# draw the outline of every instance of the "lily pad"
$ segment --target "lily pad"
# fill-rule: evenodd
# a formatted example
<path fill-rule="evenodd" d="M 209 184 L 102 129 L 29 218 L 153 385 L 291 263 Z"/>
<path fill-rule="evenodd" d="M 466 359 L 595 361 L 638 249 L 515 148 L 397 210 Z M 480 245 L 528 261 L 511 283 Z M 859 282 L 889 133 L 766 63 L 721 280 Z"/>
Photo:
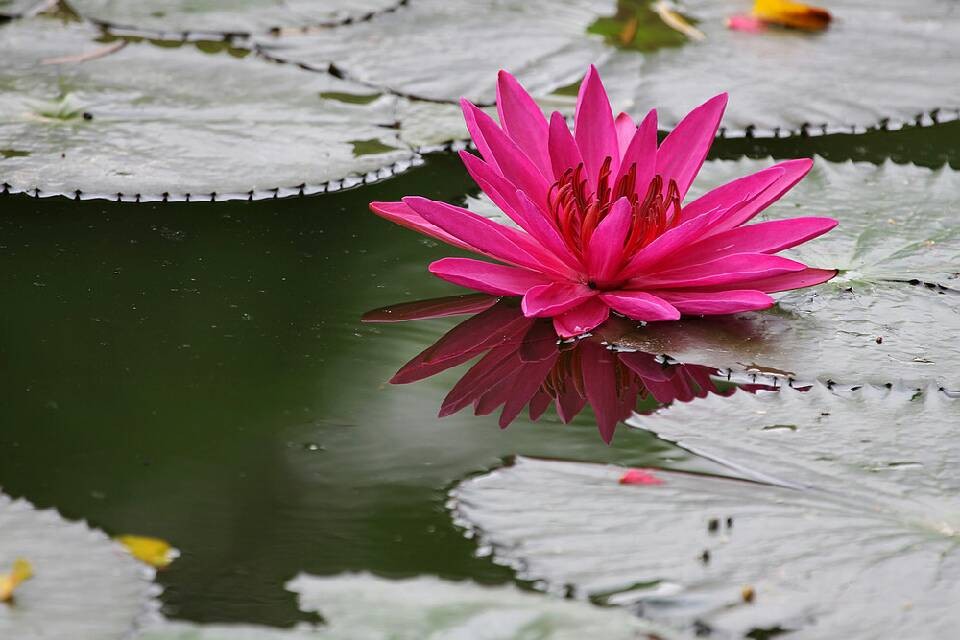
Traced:
<path fill-rule="evenodd" d="M 18 149 L 29 153 L 0 158 L 0 181 L 10 192 L 133 200 L 261 198 L 331 190 L 387 177 L 420 161 L 418 156 L 399 140 L 396 119 L 397 98 L 386 95 L 364 105 L 320 95 L 369 94 L 369 89 L 330 76 L 277 65 L 252 57 L 237 59 L 228 55 L 207 55 L 190 46 L 162 50 L 146 43 L 127 45 L 101 57 L 73 63 L 47 64 L 43 61 L 80 56 L 103 49 L 96 28 L 82 24 L 63 25 L 50 18 L 32 18 L 0 26 L 0 56 L 5 62 L 0 72 L 0 139 L 15 140 Z M 357 140 L 380 145 L 377 153 L 354 153 Z"/>
<path fill-rule="evenodd" d="M 520 578 L 541 581 L 545 588 L 612 604 L 633 605 L 645 616 L 722 638 L 767 637 L 777 631 L 798 638 L 847 637 L 942 637 L 960 624 L 960 613 L 953 604 L 960 595 L 960 515 L 953 500 L 960 485 L 954 434 L 960 415 L 960 404 L 936 390 L 872 389 L 839 394 L 817 385 L 807 392 L 742 393 L 676 405 L 652 417 L 636 417 L 636 424 L 718 461 L 732 463 L 731 478 L 658 471 L 659 485 L 621 486 L 622 467 L 519 458 L 514 465 L 463 482 L 452 492 L 454 517 L 491 548 L 495 561 L 518 568 Z"/>
<path fill-rule="evenodd" d="M 825 33 L 815 34 L 773 29 L 757 34 L 730 31 L 725 25 L 728 15 L 750 11 L 750 0 L 687 0 L 681 8 L 706 35 L 701 41 L 684 41 L 681 46 L 639 46 L 634 39 L 623 39 L 624 3 L 579 0 L 573 3 L 492 1 L 461 3 L 421 0 L 404 11 L 328 33 L 279 42 L 264 40 L 261 48 L 267 56 L 324 69 L 332 66 L 349 77 L 396 93 L 452 103 L 463 96 L 480 103 L 492 103 L 496 70 L 508 68 L 543 102 L 564 101 L 556 92 L 577 81 L 590 61 L 598 64 L 616 105 L 637 115 L 658 107 L 662 124 L 671 129 L 688 110 L 720 92 L 732 93 L 724 128 L 725 135 L 779 136 L 794 133 L 862 132 L 869 127 L 899 128 L 905 124 L 943 122 L 960 118 L 960 68 L 955 35 L 960 26 L 960 15 L 951 4 L 935 0 L 907 3 L 896 0 L 838 0 L 829 6 L 836 19 Z M 631 50 L 618 48 L 622 39 Z M 679 44 L 673 39 L 659 44 Z"/>
<path fill-rule="evenodd" d="M 841 224 L 825 236 L 785 253 L 814 267 L 842 269 L 839 277 L 824 285 L 781 295 L 776 310 L 705 321 L 686 319 L 676 325 L 607 336 L 614 344 L 669 355 L 684 362 L 707 363 L 721 368 L 770 370 L 803 380 L 821 379 L 853 384 L 867 382 L 883 384 L 900 380 L 920 385 L 931 382 L 960 389 L 960 345 L 947 338 L 950 330 L 960 326 L 960 267 L 960 228 L 956 224 L 956 194 L 960 188 L 960 174 L 946 167 L 936 170 L 886 163 L 879 166 L 818 160 L 813 172 L 761 217 L 771 220 L 802 215 L 825 215 L 837 218 Z M 706 162 L 691 198 L 709 187 L 770 165 L 772 161 L 739 160 Z"/>
<path fill-rule="evenodd" d="M 286 586 L 297 593 L 303 611 L 321 613 L 326 624 L 315 628 L 304 626 L 287 631 L 256 627 L 191 625 L 183 623 L 165 623 L 138 636 L 138 640 L 252 640 L 256 639 L 379 640 L 464 639 L 479 640 L 575 640 L 591 633 L 608 640 L 634 640 L 645 637 L 666 639 L 662 630 L 623 611 L 563 600 L 522 591 L 512 586 L 489 587 L 466 582 L 452 582 L 425 576 L 403 580 L 388 580 L 368 574 L 346 574 L 332 577 L 299 576 Z"/>
<path fill-rule="evenodd" d="M 679 48 L 667 48 L 645 55 L 637 74 L 622 75 L 612 71 L 604 76 L 608 84 L 632 83 L 636 113 L 657 107 L 663 124 L 673 126 L 693 106 L 724 90 L 732 95 L 723 124 L 728 135 L 747 130 L 753 135 L 764 136 L 803 132 L 810 134 L 862 130 L 874 126 L 899 127 L 906 123 L 954 120 L 960 115 L 960 57 L 956 45 L 960 16 L 953 4 L 935 0 L 904 3 L 897 0 L 836 0 L 827 4 L 835 19 L 824 33 L 816 34 L 774 29 L 757 34 L 727 30 L 726 18 L 733 14 L 750 12 L 753 0 L 685 0 L 683 10 L 697 21 L 706 38 Z M 626 50 L 617 56 L 636 56 Z"/>
<path fill-rule="evenodd" d="M 135 2 L 121 0 L 71 0 L 71 5 L 85 17 L 106 25 L 113 30 L 170 34 L 186 37 L 193 35 L 245 36 L 266 33 L 280 34 L 289 31 L 337 26 L 370 19 L 380 13 L 394 11 L 406 5 L 408 0 L 145 0 Z"/>
<path fill-rule="evenodd" d="M 24 500 L 13 500 L 0 493 L 0 567 L 7 568 L 18 556 L 26 559 L 33 567 L 34 576 L 18 588 L 12 603 L 0 604 L 0 637 L 27 640 L 46 638 L 69 638 L 77 640 L 106 640 L 126 638 L 137 619 L 154 608 L 153 599 L 158 590 L 153 581 L 153 571 L 138 562 L 119 544 L 83 523 L 66 521 L 53 510 L 38 510 Z"/>
<path fill-rule="evenodd" d="M 332 64 L 347 77 L 404 95 L 435 101 L 455 103 L 462 97 L 490 105 L 494 100 L 497 71 L 503 67 L 515 73 L 530 91 L 544 95 L 581 77 L 588 65 L 613 53 L 613 49 L 604 44 L 602 37 L 585 33 L 597 18 L 610 12 L 611 2 L 602 0 L 581 0 L 559 3 L 549 0 L 479 0 L 471 2 L 451 2 L 443 0 L 418 0 L 405 9 L 361 24 L 301 38 L 260 41 L 260 50 L 267 56 L 325 70 Z"/>

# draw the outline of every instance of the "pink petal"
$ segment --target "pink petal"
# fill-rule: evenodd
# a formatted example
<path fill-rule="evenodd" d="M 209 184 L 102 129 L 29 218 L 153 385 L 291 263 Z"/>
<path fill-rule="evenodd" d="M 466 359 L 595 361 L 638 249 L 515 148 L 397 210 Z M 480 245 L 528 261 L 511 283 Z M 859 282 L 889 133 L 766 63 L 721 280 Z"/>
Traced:
<path fill-rule="evenodd" d="M 478 156 L 466 151 L 460 151 L 459 155 L 472 179 L 510 219 L 519 224 L 516 212 L 519 205 L 516 199 L 516 186 Z"/>
<path fill-rule="evenodd" d="M 655 173 L 657 160 L 657 143 L 658 127 L 656 110 L 651 110 L 640 124 L 626 147 L 621 147 L 624 151 L 618 175 L 618 179 L 629 172 L 632 165 L 636 164 L 636 192 L 643 198 Z"/>
<path fill-rule="evenodd" d="M 772 293 L 808 287 L 821 284 L 831 279 L 837 275 L 838 271 L 812 268 L 808 268 L 798 272 L 773 275 L 743 282 L 742 285 L 768 293 Z"/>
<path fill-rule="evenodd" d="M 426 378 L 463 363 L 483 352 L 507 344 L 518 344 L 534 321 L 526 318 L 515 308 L 504 305 L 497 305 L 462 322 L 449 331 L 435 343 L 423 351 L 401 368 L 390 381 L 393 384 L 406 384 Z"/>
<path fill-rule="evenodd" d="M 495 165 L 501 174 L 527 193 L 530 198 L 540 206 L 546 206 L 546 199 L 549 183 L 537 167 L 507 134 L 483 111 L 464 100 L 464 110 L 472 109 L 475 121 L 492 156 L 495 160 Z M 485 159 L 490 163 L 490 157 L 483 155 Z"/>
<path fill-rule="evenodd" d="M 551 115 L 549 127 L 549 135 L 548 146 L 554 177 L 558 179 L 569 169 L 573 169 L 583 162 L 580 151 L 566 124 L 566 120 L 560 112 L 555 111 Z"/>
<path fill-rule="evenodd" d="M 622 157 L 637 130 L 637 126 L 629 115 L 622 111 L 616 118 L 614 123 L 617 136 L 618 146 L 620 157 Z"/>
<path fill-rule="evenodd" d="M 747 284 L 753 280 L 801 271 L 807 268 L 803 264 L 783 257 L 764 254 L 747 253 L 733 255 L 703 263 L 641 276 L 628 282 L 625 288 L 649 290 L 657 289 L 692 288 L 715 287 L 721 285 L 743 284 L 747 288 L 757 288 Z"/>
<path fill-rule="evenodd" d="M 361 321 L 365 323 L 389 323 L 416 320 L 431 319 L 461 315 L 479 313 L 491 307 L 497 302 L 499 298 L 481 294 L 465 294 L 467 295 L 449 296 L 407 303 L 402 303 L 369 311 L 363 314 Z"/>
<path fill-rule="evenodd" d="M 688 315 L 722 315 L 769 308 L 775 301 L 769 295 L 757 290 L 730 290 L 709 292 L 693 291 L 670 291 L 663 290 L 652 292 L 657 296 L 670 303 L 682 313 Z"/>
<path fill-rule="evenodd" d="M 552 176 L 552 168 L 547 145 L 548 137 L 548 126 L 547 121 L 539 107 L 533 99 L 511 74 L 501 69 L 498 76 L 497 93 L 497 107 L 500 121 L 503 128 L 540 170 L 544 177 L 548 178 Z"/>
<path fill-rule="evenodd" d="M 757 33 L 765 30 L 766 27 L 763 21 L 751 15 L 735 15 L 728 18 L 726 24 L 729 29 L 734 30 L 752 33 Z"/>
<path fill-rule="evenodd" d="M 775 253 L 802 244 L 827 232 L 837 225 L 837 220 L 823 217 L 805 217 L 773 221 L 738 227 L 709 237 L 702 241 L 689 246 L 686 250 L 692 261 L 693 256 L 699 262 L 737 253 Z"/>
<path fill-rule="evenodd" d="M 708 235 L 715 235 L 744 224 L 781 197 L 807 174 L 814 164 L 811 159 L 798 159 L 781 162 L 758 173 L 735 180 L 708 193 L 685 208 L 684 216 L 693 215 L 701 208 L 707 210 L 714 207 L 718 202 L 725 201 L 732 197 L 739 199 L 737 194 L 740 189 L 749 188 L 756 183 L 750 181 L 761 174 L 773 171 L 780 172 L 778 178 L 758 194 L 750 203 L 724 222 L 711 229 Z"/>
<path fill-rule="evenodd" d="M 516 354 L 516 348 L 512 345 L 506 345 L 491 350 L 476 363 L 467 372 L 449 392 L 442 403 L 439 416 L 442 417 L 456 413 L 493 388 L 505 378 L 512 375 L 523 366 Z"/>
<path fill-rule="evenodd" d="M 699 171 L 714 139 L 727 103 L 727 93 L 721 93 L 689 113 L 681 121 L 666 138 L 658 150 L 656 173 L 663 177 L 666 185 L 671 179 L 676 180 L 682 199 Z"/>
<path fill-rule="evenodd" d="M 617 141 L 617 135 L 610 103 L 595 66 L 591 65 L 580 87 L 575 114 L 575 137 L 577 145 L 583 158 L 588 178 L 592 187 L 596 189 L 596 179 L 605 158 L 610 157 L 612 162 L 611 171 L 615 176 L 619 167 L 619 149 Z"/>
<path fill-rule="evenodd" d="M 678 265 L 690 264 L 699 254 L 688 253 L 688 246 L 710 235 L 712 229 L 733 216 L 737 216 L 744 207 L 778 179 L 781 174 L 779 170 L 770 170 L 765 173 L 761 172 L 753 176 L 749 183 L 736 191 L 737 200 L 732 193 L 720 201 L 715 201 L 713 209 L 699 213 L 667 231 L 634 255 L 621 272 L 621 278 L 631 278 L 645 271 L 656 269 L 662 270 L 661 263 L 667 262 Z"/>
<path fill-rule="evenodd" d="M 548 392 L 544 391 L 541 387 L 529 402 L 529 417 L 532 422 L 536 422 L 543 414 L 549 406 L 553 399 Z"/>
<path fill-rule="evenodd" d="M 600 299 L 615 311 L 635 320 L 645 321 L 676 320 L 680 318 L 680 312 L 665 300 L 654 295 L 640 291 L 619 291 L 601 294 Z"/>
<path fill-rule="evenodd" d="M 683 206 L 680 219 L 683 222 L 699 217 L 706 213 L 722 209 L 729 210 L 735 206 L 756 198 L 782 178 L 784 173 L 783 168 L 778 165 L 774 165 L 752 174 L 734 180 L 718 187 L 697 199 Z"/>
<path fill-rule="evenodd" d="M 381 217 L 401 226 L 417 231 L 423 234 L 434 238 L 456 247 L 468 250 L 474 250 L 471 246 L 436 226 L 423 219 L 421 215 L 412 209 L 405 202 L 382 202 L 378 201 L 369 203 L 370 210 Z"/>
<path fill-rule="evenodd" d="M 525 293 L 521 306 L 524 314 L 528 317 L 551 317 L 562 313 L 576 307 L 590 298 L 596 295 L 595 291 L 582 284 L 564 281 L 560 281 L 533 287 Z"/>
<path fill-rule="evenodd" d="M 579 392 L 574 384 L 567 384 L 566 389 L 558 393 L 555 404 L 558 416 L 565 424 L 571 422 L 582 410 L 585 406 L 587 401 L 586 397 Z M 564 381 L 568 383 L 573 382 L 569 377 Z"/>
<path fill-rule="evenodd" d="M 624 485 L 646 485 L 650 486 L 657 485 L 662 485 L 663 481 L 648 470 L 643 469 L 631 468 L 626 471 L 619 479 L 619 484 Z"/>
<path fill-rule="evenodd" d="M 580 260 L 570 250 L 560 235 L 557 229 L 523 192 L 518 190 L 516 194 L 519 205 L 517 215 L 519 224 L 544 248 L 573 270 L 578 272 L 583 270 L 583 266 Z"/>
<path fill-rule="evenodd" d="M 658 381 L 663 382 L 669 380 L 671 370 L 668 365 L 657 361 L 653 354 L 644 352 L 618 352 L 618 359 L 640 377 L 645 385 L 650 381 Z"/>
<path fill-rule="evenodd" d="M 494 222 L 465 209 L 444 203 L 428 200 L 424 198 L 407 196 L 403 201 L 426 220 L 467 244 L 473 250 L 505 262 L 537 271 L 545 271 L 565 276 L 570 270 L 555 257 L 538 245 L 527 234 Z"/>
<path fill-rule="evenodd" d="M 531 401 L 552 369 L 559 356 L 559 352 L 555 350 L 553 354 L 545 360 L 525 365 L 514 379 L 510 392 L 499 420 L 499 426 L 504 429 L 517 417 L 527 403 Z"/>
<path fill-rule="evenodd" d="M 609 316 L 609 307 L 597 297 L 595 296 L 578 306 L 553 318 L 554 328 L 561 337 L 567 338 L 576 336 L 590 331 L 605 321 Z"/>
<path fill-rule="evenodd" d="M 465 99 L 461 101 L 461 108 L 465 123 L 472 140 L 483 158 L 498 172 L 503 176 L 503 171 L 497 163 L 496 159 L 485 139 L 478 125 L 476 115 L 479 110 L 471 103 Z"/>
<path fill-rule="evenodd" d="M 619 271 L 624 258 L 624 244 L 627 235 L 631 228 L 633 213 L 630 202 L 627 197 L 622 197 L 615 203 L 606 217 L 600 222 L 589 241 L 586 258 L 588 272 L 594 281 L 603 282 L 613 278 Z"/>
<path fill-rule="evenodd" d="M 468 258 L 444 258 L 430 264 L 429 271 L 442 279 L 455 284 L 493 295 L 523 295 L 532 288 L 541 286 L 551 281 L 541 274 L 519 268 L 495 264 Z"/>
<path fill-rule="evenodd" d="M 590 341 L 580 344 L 584 386 L 586 395 L 593 410 L 602 439 L 608 444 L 612 441 L 616 426 L 621 418 L 615 365 L 616 359 L 615 353 L 601 345 Z"/>

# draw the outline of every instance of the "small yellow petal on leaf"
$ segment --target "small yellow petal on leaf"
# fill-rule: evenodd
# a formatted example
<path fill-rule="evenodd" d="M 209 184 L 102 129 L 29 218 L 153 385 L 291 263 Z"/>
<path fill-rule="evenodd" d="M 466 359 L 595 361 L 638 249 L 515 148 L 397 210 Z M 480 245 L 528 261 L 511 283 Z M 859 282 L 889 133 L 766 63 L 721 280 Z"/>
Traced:
<path fill-rule="evenodd" d="M 9 573 L 0 574 L 0 602 L 10 602 L 13 598 L 14 592 L 19 585 L 33 576 L 33 570 L 31 564 L 26 560 L 22 558 L 18 558 L 14 563 L 12 569 Z"/>
<path fill-rule="evenodd" d="M 179 551 L 162 539 L 132 535 L 122 535 L 115 538 L 118 542 L 124 545 L 133 556 L 142 562 L 158 569 L 162 569 L 170 565 L 179 555 Z"/>
<path fill-rule="evenodd" d="M 689 23 L 683 15 L 673 9 L 670 3 L 665 0 L 660 0 L 653 5 L 653 8 L 667 26 L 681 33 L 692 40 L 701 41 L 706 37 L 704 33 Z"/>
<path fill-rule="evenodd" d="M 753 9 L 753 15 L 767 23 L 809 31 L 821 31 L 827 27 L 832 18 L 830 13 L 826 9 L 788 0 L 756 0 Z"/>

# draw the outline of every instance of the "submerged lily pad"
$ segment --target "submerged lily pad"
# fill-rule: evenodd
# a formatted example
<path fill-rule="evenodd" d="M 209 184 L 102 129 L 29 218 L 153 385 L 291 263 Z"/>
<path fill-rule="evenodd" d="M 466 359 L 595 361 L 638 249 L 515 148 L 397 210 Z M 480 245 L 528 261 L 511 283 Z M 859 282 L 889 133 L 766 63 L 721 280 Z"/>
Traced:
<path fill-rule="evenodd" d="M 311 28 L 336 26 L 370 19 L 379 13 L 393 11 L 407 4 L 407 0 L 139 0 L 135 3 L 124 0 L 71 0 L 71 4 L 85 17 L 107 25 L 112 29 L 184 35 L 197 34 L 217 34 L 227 36 L 244 36 L 263 33 L 278 33 Z"/>
<path fill-rule="evenodd" d="M 589 634 L 609 640 L 634 640 L 644 637 L 667 638 L 661 630 L 621 610 L 609 609 L 524 592 L 512 586 L 489 587 L 466 582 L 450 582 L 431 577 L 420 577 L 403 580 L 389 580 L 366 574 L 346 574 L 332 577 L 299 576 L 286 586 L 298 594 L 301 610 L 321 613 L 326 624 L 315 628 L 304 626 L 287 631 L 253 627 L 192 625 L 181 623 L 167 623 L 139 635 L 137 640 L 227 640 L 252 639 L 383 640 L 461 639 L 494 640 L 577 640 Z"/>
<path fill-rule="evenodd" d="M 145 44 L 130 44 L 105 56 L 76 63 L 46 64 L 42 61 L 98 50 L 97 30 L 86 25 L 62 25 L 51 19 L 35 18 L 0 26 L 0 123 L 0 138 L 16 141 L 17 148 L 30 154 L 0 158 L 0 184 L 7 183 L 9 191 L 45 195 L 61 194 L 129 199 L 209 199 L 270 197 L 339 188 L 392 175 L 420 159 L 400 138 L 396 128 L 396 97 L 384 96 L 365 105 L 319 97 L 331 93 L 369 94 L 366 88 L 330 76 L 277 65 L 253 57 L 237 59 L 227 55 L 206 55 L 191 47 L 161 49 Z M 71 112 L 81 117 L 51 118 L 44 104 L 55 104 L 69 95 Z M 377 153 L 355 154 L 356 140 L 391 148 Z"/>
<path fill-rule="evenodd" d="M 656 416 L 635 418 L 639 425 L 713 459 L 734 464 L 737 479 L 657 471 L 661 485 L 621 486 L 622 467 L 519 458 L 514 465 L 465 481 L 452 492 L 454 516 L 491 547 L 495 561 L 518 568 L 520 578 L 543 581 L 546 588 L 614 604 L 638 605 L 641 614 L 679 626 L 713 630 L 712 638 L 762 637 L 777 630 L 797 638 L 848 637 L 940 637 L 951 634 L 960 622 L 955 603 L 960 595 L 960 520 L 954 498 L 960 486 L 954 432 L 960 418 L 959 403 L 936 391 L 864 389 L 842 397 L 817 384 L 807 393 L 790 390 L 765 395 L 742 393 L 672 406 Z"/>
<path fill-rule="evenodd" d="M 17 589 L 12 603 L 0 604 L 0 637 L 21 640 L 48 638 L 69 638 L 73 640 L 118 640 L 127 637 L 137 619 L 153 608 L 152 600 L 158 590 L 152 581 L 153 571 L 143 566 L 102 532 L 89 528 L 85 523 L 65 521 L 53 510 L 37 510 L 25 501 L 11 499 L 0 493 L 0 566 L 6 568 L 17 558 L 24 558 L 32 565 L 34 576 Z"/>
<path fill-rule="evenodd" d="M 819 133 L 858 130 L 877 125 L 898 126 L 916 121 L 931 123 L 931 112 L 941 121 L 956 119 L 960 108 L 960 57 L 955 36 L 960 28 L 960 14 L 952 3 L 930 0 L 906 3 L 899 0 L 836 0 L 827 4 L 835 19 L 822 34 L 772 29 L 759 34 L 727 30 L 726 18 L 733 14 L 750 12 L 753 0 L 685 0 L 683 10 L 696 19 L 706 38 L 679 48 L 667 48 L 645 55 L 632 73 L 600 70 L 608 84 L 631 84 L 637 113 L 656 107 L 664 125 L 673 126 L 693 106 L 720 92 L 729 91 L 732 97 L 723 123 L 728 133 L 748 129 L 755 135 L 775 135 L 795 132 Z M 636 56 L 630 52 L 620 52 L 617 57 Z"/>
<path fill-rule="evenodd" d="M 814 267 L 842 269 L 840 275 L 828 284 L 780 295 L 777 309 L 708 320 L 686 319 L 675 325 L 608 337 L 614 344 L 670 355 L 684 362 L 707 363 L 723 368 L 783 371 L 787 377 L 881 384 L 900 380 L 920 384 L 932 381 L 960 389 L 960 346 L 948 336 L 960 323 L 960 227 L 956 223 L 956 193 L 960 192 L 960 174 L 946 167 L 935 171 L 911 166 L 832 163 L 820 159 L 811 174 L 761 217 L 775 219 L 805 215 L 836 217 L 840 226 L 821 238 L 784 253 Z M 706 162 L 695 188 L 696 192 L 770 165 L 771 161 L 740 160 Z"/>

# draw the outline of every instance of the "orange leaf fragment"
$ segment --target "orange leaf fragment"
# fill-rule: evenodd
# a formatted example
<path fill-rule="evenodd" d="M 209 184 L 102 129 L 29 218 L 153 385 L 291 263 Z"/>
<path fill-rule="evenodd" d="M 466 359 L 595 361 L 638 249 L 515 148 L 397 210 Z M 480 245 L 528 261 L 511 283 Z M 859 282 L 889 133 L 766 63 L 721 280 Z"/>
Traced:
<path fill-rule="evenodd" d="M 19 585 L 33 576 L 33 570 L 31 564 L 26 560 L 22 558 L 18 558 L 14 563 L 12 569 L 9 573 L 0 574 L 0 602 L 11 602 L 14 596 L 14 592 Z"/>
<path fill-rule="evenodd" d="M 620 485 L 660 485 L 664 482 L 648 470 L 635 468 L 631 468 L 624 473 L 619 480 Z"/>
<path fill-rule="evenodd" d="M 122 535 L 114 538 L 120 543 L 137 559 L 146 564 L 158 569 L 166 568 L 180 555 L 178 550 L 174 548 L 167 542 L 161 539 L 132 535 Z"/>
<path fill-rule="evenodd" d="M 820 31 L 826 29 L 832 18 L 831 14 L 826 9 L 788 0 L 756 0 L 753 9 L 753 16 L 766 23 L 789 27 L 807 31 Z"/>

